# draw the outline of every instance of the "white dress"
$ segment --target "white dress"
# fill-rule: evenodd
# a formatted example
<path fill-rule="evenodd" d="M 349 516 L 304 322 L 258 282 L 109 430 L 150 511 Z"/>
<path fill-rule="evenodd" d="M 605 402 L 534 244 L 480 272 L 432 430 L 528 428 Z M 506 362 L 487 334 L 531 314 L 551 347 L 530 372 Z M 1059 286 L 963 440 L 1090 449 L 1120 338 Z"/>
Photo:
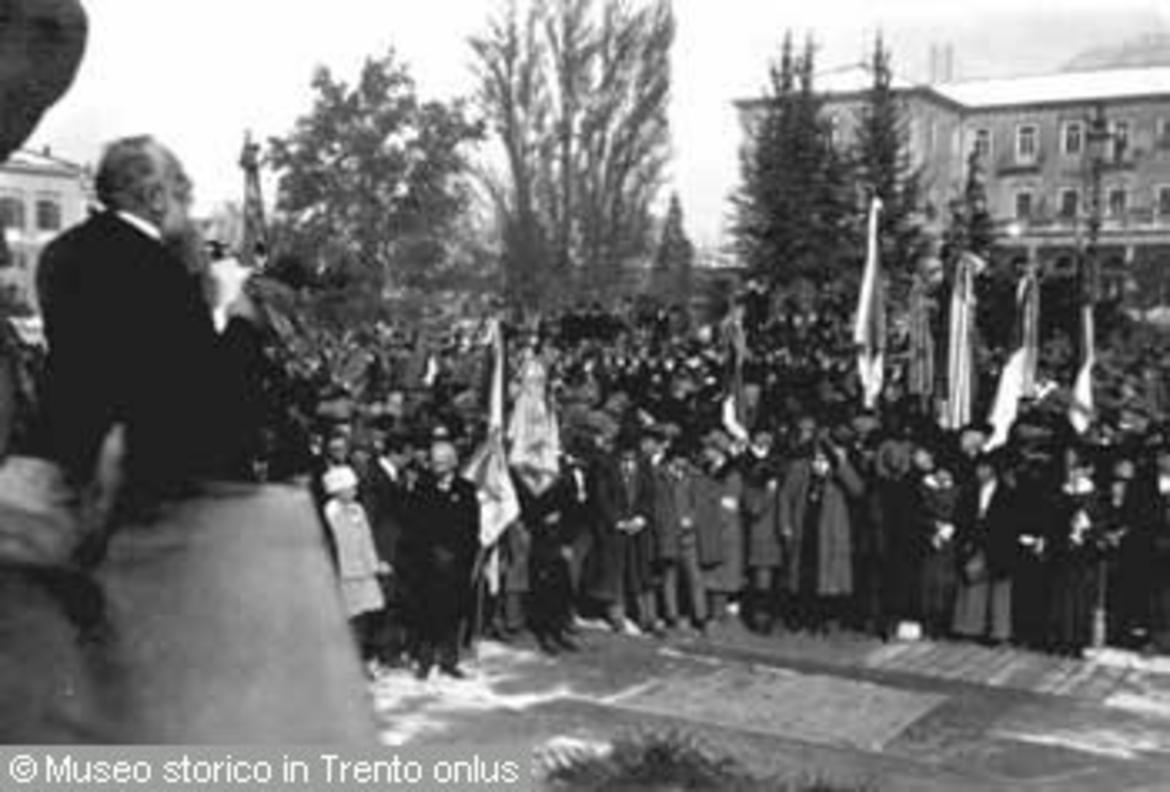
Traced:
<path fill-rule="evenodd" d="M 381 610 L 385 605 L 381 587 L 377 579 L 379 561 L 368 520 L 360 503 L 346 503 L 334 498 L 326 504 L 325 515 L 336 544 L 342 597 L 345 604 L 347 615 L 352 618 L 366 612 Z"/>

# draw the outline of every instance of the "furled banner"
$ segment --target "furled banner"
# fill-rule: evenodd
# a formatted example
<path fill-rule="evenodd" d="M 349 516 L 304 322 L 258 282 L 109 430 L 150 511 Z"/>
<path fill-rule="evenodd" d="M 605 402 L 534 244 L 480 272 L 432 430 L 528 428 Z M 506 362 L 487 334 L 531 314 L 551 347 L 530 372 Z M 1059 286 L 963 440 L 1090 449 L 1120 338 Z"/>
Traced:
<path fill-rule="evenodd" d="M 885 306 L 881 286 L 879 254 L 878 223 L 883 203 L 874 196 L 869 213 L 867 255 L 857 311 L 854 341 L 858 349 L 858 363 L 864 406 L 868 409 L 874 408 L 881 393 L 884 380 L 884 360 L 886 325 Z"/>

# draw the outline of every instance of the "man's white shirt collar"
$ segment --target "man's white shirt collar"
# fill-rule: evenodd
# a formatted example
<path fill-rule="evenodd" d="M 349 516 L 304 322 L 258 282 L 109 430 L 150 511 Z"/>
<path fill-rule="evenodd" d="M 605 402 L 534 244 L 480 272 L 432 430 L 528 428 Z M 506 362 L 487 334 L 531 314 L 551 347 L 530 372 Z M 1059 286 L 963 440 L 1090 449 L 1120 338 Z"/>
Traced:
<path fill-rule="evenodd" d="M 156 241 L 161 242 L 162 238 L 161 231 L 152 223 L 136 215 L 123 211 L 116 211 L 115 214 L 122 220 Z"/>

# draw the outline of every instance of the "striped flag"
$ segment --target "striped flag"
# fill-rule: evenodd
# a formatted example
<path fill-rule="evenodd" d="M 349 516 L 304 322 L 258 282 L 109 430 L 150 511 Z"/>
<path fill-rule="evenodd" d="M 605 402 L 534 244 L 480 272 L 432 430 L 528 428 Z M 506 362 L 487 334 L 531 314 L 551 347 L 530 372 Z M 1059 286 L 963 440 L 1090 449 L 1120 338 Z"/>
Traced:
<path fill-rule="evenodd" d="M 519 391 L 515 399 L 506 436 L 510 449 L 508 461 L 518 478 L 532 494 L 541 495 L 555 483 L 560 474 L 561 445 L 559 423 L 549 395 L 547 366 L 534 351 L 528 351 L 519 364 Z"/>
<path fill-rule="evenodd" d="M 721 417 L 725 428 L 732 437 L 742 442 L 749 441 L 748 423 L 743 371 L 744 364 L 747 354 L 747 340 L 743 324 L 744 310 L 742 306 L 735 306 L 724 326 L 724 339 L 728 349 L 729 358 L 726 375 L 725 395 Z"/>
<path fill-rule="evenodd" d="M 964 253 L 958 261 L 952 292 L 948 346 L 948 395 L 943 420 L 944 429 L 957 430 L 970 423 L 975 390 L 974 345 L 976 307 L 975 277 L 986 266 L 984 261 L 971 253 Z"/>
<path fill-rule="evenodd" d="M 878 232 L 879 215 L 883 208 L 880 199 L 874 197 L 871 204 L 868 223 L 867 256 L 857 310 L 854 341 L 858 349 L 858 363 L 864 406 L 868 409 L 875 407 L 882 390 L 884 377 L 884 353 L 886 329 L 886 316 L 881 284 Z"/>
<path fill-rule="evenodd" d="M 1020 398 L 1034 395 L 1036 388 L 1036 369 L 1038 357 L 1039 285 L 1035 270 L 1031 268 L 1020 280 L 1017 292 L 1016 307 L 1016 347 L 1002 370 L 995 399 L 989 419 L 994 431 L 987 445 L 988 450 L 1000 447 L 1006 443 L 1017 416 Z"/>
<path fill-rule="evenodd" d="M 932 298 L 929 293 L 929 287 L 924 278 L 920 277 L 915 279 L 910 296 L 910 356 L 908 372 L 908 393 L 918 397 L 923 405 L 929 405 L 935 393 L 935 341 L 931 321 Z"/>
<path fill-rule="evenodd" d="M 487 437 L 468 463 L 463 475 L 476 486 L 480 507 L 480 546 L 487 555 L 483 568 L 489 589 L 493 594 L 498 592 L 500 581 L 497 543 L 508 527 L 520 517 L 520 505 L 509 471 L 504 445 L 504 374 L 505 362 L 502 334 L 499 321 L 495 319 L 489 332 L 492 356 L 492 364 Z"/>
<path fill-rule="evenodd" d="M 1095 412 L 1093 393 L 1093 379 L 1092 374 L 1095 363 L 1095 331 L 1093 306 L 1091 301 L 1085 300 L 1082 306 L 1082 364 L 1074 383 L 1069 410 L 1069 421 L 1078 434 L 1084 434 L 1090 428 Z"/>

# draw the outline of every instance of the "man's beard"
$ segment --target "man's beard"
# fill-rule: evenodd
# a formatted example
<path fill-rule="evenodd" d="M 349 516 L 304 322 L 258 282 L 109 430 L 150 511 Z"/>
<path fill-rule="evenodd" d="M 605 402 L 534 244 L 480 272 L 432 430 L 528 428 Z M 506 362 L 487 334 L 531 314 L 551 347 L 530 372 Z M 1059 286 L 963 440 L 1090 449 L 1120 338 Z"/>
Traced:
<path fill-rule="evenodd" d="M 209 262 L 207 257 L 203 238 L 196 224 L 188 221 L 180 228 L 164 233 L 162 243 L 169 253 L 182 263 L 186 271 L 193 275 L 201 275 L 206 274 Z"/>

